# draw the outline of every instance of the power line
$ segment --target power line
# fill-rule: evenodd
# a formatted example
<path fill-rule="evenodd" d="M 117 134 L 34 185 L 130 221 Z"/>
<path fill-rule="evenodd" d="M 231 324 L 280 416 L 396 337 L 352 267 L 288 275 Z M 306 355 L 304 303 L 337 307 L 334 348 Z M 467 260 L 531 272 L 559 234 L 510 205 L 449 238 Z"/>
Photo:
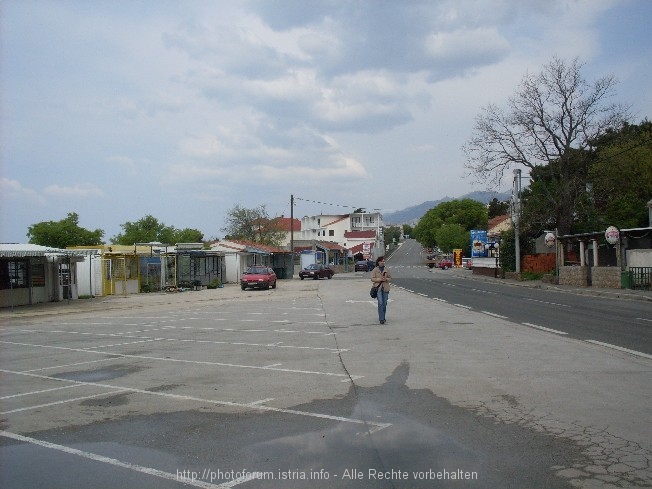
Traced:
<path fill-rule="evenodd" d="M 351 208 L 355 209 L 359 208 L 363 209 L 365 207 L 348 205 L 330 203 L 317 201 L 309 199 L 305 199 L 300 197 L 294 197 L 295 200 L 300 200 L 305 202 L 309 202 L 318 204 L 339 207 Z M 374 208 L 371 210 L 379 211 L 382 209 Z"/>

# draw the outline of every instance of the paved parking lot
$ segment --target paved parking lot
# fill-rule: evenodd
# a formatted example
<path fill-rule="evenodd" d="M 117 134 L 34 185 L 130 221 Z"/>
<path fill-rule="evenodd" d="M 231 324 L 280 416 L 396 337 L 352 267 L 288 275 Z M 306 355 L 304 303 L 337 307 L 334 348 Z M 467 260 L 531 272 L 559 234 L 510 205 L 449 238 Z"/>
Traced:
<path fill-rule="evenodd" d="M 368 279 L 353 274 L 326 281 L 282 281 L 276 290 L 243 292 L 236 286 L 211 291 L 146 295 L 39 307 L 3 315 L 1 332 L 0 451 L 2 487 L 235 487 L 244 488 L 309 487 L 432 487 L 435 479 L 440 487 L 571 487 L 577 467 L 593 464 L 579 440 L 585 428 L 546 414 L 546 393 L 519 391 L 530 383 L 528 372 L 508 372 L 502 352 L 515 346 L 532 349 L 543 363 L 562 349 L 596 350 L 590 345 L 575 345 L 437 303 L 397 289 L 392 292 L 387 325 L 378 326 L 374 302 L 368 299 Z M 610 368 L 644 374 L 646 367 L 610 353 Z M 573 389 L 560 385 L 560 397 Z M 562 430 L 556 434 L 546 427 L 548 423 Z M 537 418 L 529 406 L 539 404 Z M 500 386 L 493 380 L 500 371 Z"/>

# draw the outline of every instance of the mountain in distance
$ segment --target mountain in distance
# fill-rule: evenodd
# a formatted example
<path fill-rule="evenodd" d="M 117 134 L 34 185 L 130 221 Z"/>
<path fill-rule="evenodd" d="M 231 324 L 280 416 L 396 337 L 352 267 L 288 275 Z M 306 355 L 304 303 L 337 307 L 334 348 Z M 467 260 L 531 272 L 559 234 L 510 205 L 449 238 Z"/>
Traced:
<path fill-rule="evenodd" d="M 511 199 L 511 193 L 507 192 L 475 191 L 456 198 L 446 197 L 436 201 L 427 201 L 417 205 L 399 211 L 386 213 L 383 214 L 383 220 L 385 225 L 391 225 L 408 224 L 415 225 L 426 212 L 441 203 L 454 200 L 471 199 L 487 204 L 495 198 L 499 201 L 506 201 Z"/>

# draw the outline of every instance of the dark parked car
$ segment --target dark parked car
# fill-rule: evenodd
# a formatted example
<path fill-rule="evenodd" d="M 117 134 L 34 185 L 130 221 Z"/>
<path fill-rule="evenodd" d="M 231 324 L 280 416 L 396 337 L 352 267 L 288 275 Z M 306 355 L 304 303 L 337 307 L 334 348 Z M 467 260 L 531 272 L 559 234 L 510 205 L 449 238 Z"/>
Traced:
<path fill-rule="evenodd" d="M 311 264 L 299 272 L 299 276 L 301 280 L 308 278 L 317 279 L 327 277 L 325 278 L 331 279 L 335 272 L 329 267 L 325 265 L 319 264 Z"/>
<path fill-rule="evenodd" d="M 370 270 L 369 268 L 368 261 L 356 261 L 355 266 L 355 271 L 362 271 L 366 272 Z"/>
<path fill-rule="evenodd" d="M 267 289 L 270 287 L 276 289 L 277 277 L 272 268 L 261 266 L 254 266 L 248 268 L 241 277 L 240 281 L 242 290 L 249 288 L 256 288 Z"/>

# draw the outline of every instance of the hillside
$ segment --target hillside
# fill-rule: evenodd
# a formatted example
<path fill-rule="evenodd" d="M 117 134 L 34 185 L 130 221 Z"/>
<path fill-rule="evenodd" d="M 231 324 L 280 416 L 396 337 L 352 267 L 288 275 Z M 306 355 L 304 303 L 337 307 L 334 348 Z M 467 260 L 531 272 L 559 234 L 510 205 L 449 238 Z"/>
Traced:
<path fill-rule="evenodd" d="M 478 201 L 487 204 L 495 197 L 500 201 L 506 201 L 511 198 L 511 194 L 506 192 L 501 193 L 486 191 L 475 191 L 458 197 L 445 197 L 436 201 L 427 201 L 417 205 L 398 211 L 383 214 L 383 220 L 385 225 L 411 224 L 415 225 L 418 221 L 427 211 L 441 203 L 453 200 L 470 199 Z"/>

